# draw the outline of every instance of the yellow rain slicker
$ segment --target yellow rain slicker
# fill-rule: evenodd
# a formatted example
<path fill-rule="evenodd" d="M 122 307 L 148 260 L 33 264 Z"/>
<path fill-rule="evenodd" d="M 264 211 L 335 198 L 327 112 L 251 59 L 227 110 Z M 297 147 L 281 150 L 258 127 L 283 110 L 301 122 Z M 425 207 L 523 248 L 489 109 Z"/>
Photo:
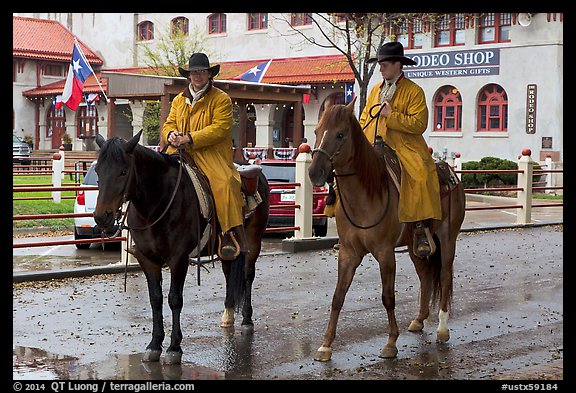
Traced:
<path fill-rule="evenodd" d="M 387 119 L 383 115 L 369 123 L 364 132 L 369 141 L 373 144 L 377 125 L 378 133 L 383 139 L 397 154 L 401 167 L 401 185 L 398 216 L 401 222 L 413 222 L 428 219 L 441 220 L 441 207 L 438 178 L 433 157 L 430 153 L 423 134 L 427 126 L 428 114 L 424 92 L 420 86 L 408 79 L 402 77 L 397 82 L 396 91 L 390 103 L 392 111 Z M 367 99 L 366 105 L 359 120 L 363 128 L 371 119 L 369 112 L 371 107 L 379 102 L 382 83 L 373 87 Z M 378 111 L 375 107 L 373 114 Z"/>
<path fill-rule="evenodd" d="M 162 128 L 161 137 L 165 142 L 170 131 L 176 131 L 185 135 L 192 134 L 193 145 L 186 144 L 186 150 L 193 158 L 198 167 L 207 177 L 214 195 L 217 217 L 224 232 L 243 223 L 242 209 L 243 201 L 240 190 L 241 184 L 240 176 L 234 165 L 232 157 L 232 103 L 230 97 L 223 91 L 213 86 L 192 107 L 192 99 L 188 88 L 174 98 L 169 115 Z M 171 154 L 177 151 L 175 147 L 170 145 L 165 153 Z"/>

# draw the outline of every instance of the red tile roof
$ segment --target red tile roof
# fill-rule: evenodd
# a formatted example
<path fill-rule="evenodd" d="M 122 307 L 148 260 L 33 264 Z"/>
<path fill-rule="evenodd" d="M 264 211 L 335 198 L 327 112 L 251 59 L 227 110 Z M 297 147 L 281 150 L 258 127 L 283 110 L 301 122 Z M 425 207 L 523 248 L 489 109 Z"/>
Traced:
<path fill-rule="evenodd" d="M 332 55 L 328 56 L 321 56 L 290 58 L 273 59 L 261 83 L 282 84 L 290 85 L 346 82 L 354 82 L 354 75 L 343 55 Z M 251 68 L 268 60 L 269 59 L 253 60 L 233 62 L 220 62 L 221 67 L 216 79 L 221 80 L 229 80 L 240 75 Z M 65 80 L 64 80 L 23 92 L 24 96 L 31 97 L 61 94 L 64 86 Z M 148 67 L 132 67 L 126 68 L 105 69 L 109 71 L 142 74 L 162 74 L 154 72 Z M 92 92 L 96 93 L 101 90 L 92 75 L 85 83 L 84 92 Z M 106 85 L 107 77 L 101 80 L 104 89 Z"/>
<path fill-rule="evenodd" d="M 63 80 L 56 82 L 51 83 L 40 87 L 28 90 L 22 92 L 22 95 L 29 98 L 51 96 L 58 95 L 62 94 L 66 80 L 64 78 Z M 83 93 L 101 93 L 101 90 L 94 76 L 95 75 L 91 75 L 85 80 L 84 84 Z M 103 88 L 105 92 L 107 88 L 107 79 L 102 79 L 100 76 L 100 72 L 95 71 Z"/>
<path fill-rule="evenodd" d="M 55 21 L 42 19 L 13 16 L 13 58 L 24 58 L 46 60 L 50 60 L 62 62 L 70 62 L 73 48 L 74 35 L 60 23 Z M 103 65 L 103 60 L 87 46 L 77 38 L 78 42 L 88 61 L 93 65 Z"/>
<path fill-rule="evenodd" d="M 329 55 L 327 56 L 318 56 L 291 58 L 285 58 L 273 59 L 267 71 L 262 80 L 262 83 L 289 84 L 335 83 L 336 82 L 350 82 L 354 80 L 354 75 L 344 55 Z M 270 59 L 262 59 L 260 60 L 255 60 L 232 62 L 225 62 L 221 63 L 221 69 L 217 79 L 231 79 Z"/>
<path fill-rule="evenodd" d="M 306 57 L 273 59 L 261 83 L 282 84 L 306 84 L 321 83 L 354 82 L 354 75 L 344 55 L 328 55 L 326 56 L 316 56 Z M 215 78 L 219 80 L 230 80 L 238 76 L 269 59 L 263 59 L 259 60 L 251 60 L 231 62 L 220 62 L 220 72 Z M 156 74 L 147 67 L 133 67 L 131 68 L 125 68 L 107 69 L 107 71 L 146 74 Z"/>

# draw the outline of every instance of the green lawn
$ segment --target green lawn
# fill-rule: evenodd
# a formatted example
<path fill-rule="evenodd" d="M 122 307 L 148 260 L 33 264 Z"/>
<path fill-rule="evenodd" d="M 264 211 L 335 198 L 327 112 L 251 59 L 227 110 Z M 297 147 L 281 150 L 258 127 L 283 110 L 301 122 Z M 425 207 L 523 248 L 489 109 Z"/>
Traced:
<path fill-rule="evenodd" d="M 74 209 L 74 199 L 62 199 L 60 203 L 55 203 L 49 200 L 13 201 L 13 215 L 26 215 L 68 213 L 73 213 Z M 21 220 L 13 221 L 13 228 L 24 228 L 47 227 L 53 230 L 61 230 L 73 226 L 73 218 L 68 218 L 64 219 L 50 219 L 28 220 Z M 13 176 L 13 184 L 51 184 L 51 176 Z M 14 197 L 19 197 L 44 196 L 51 197 L 51 192 L 26 192 L 24 193 L 13 193 Z M 551 195 L 542 193 L 538 193 L 533 195 L 536 199 L 563 200 L 563 195 Z M 75 183 L 67 175 L 62 181 L 62 185 L 71 185 Z M 62 196 L 75 196 L 75 192 L 62 192 Z"/>
<path fill-rule="evenodd" d="M 27 215 L 50 214 L 73 213 L 74 209 L 74 199 L 66 199 L 62 198 L 60 203 L 54 203 L 51 199 L 43 200 L 13 200 L 13 215 Z M 46 227 L 55 230 L 60 230 L 73 226 L 73 218 L 68 218 L 64 219 L 49 219 L 27 220 L 17 220 L 13 221 L 13 228 L 23 228 Z M 50 187 L 52 181 L 51 176 L 43 175 L 41 176 L 13 176 L 13 184 L 43 184 Z M 19 192 L 13 193 L 13 197 L 52 197 L 51 192 Z M 73 185 L 74 181 L 67 175 L 62 181 L 62 185 Z M 61 193 L 62 197 L 67 196 L 74 197 L 76 193 L 67 191 Z"/>

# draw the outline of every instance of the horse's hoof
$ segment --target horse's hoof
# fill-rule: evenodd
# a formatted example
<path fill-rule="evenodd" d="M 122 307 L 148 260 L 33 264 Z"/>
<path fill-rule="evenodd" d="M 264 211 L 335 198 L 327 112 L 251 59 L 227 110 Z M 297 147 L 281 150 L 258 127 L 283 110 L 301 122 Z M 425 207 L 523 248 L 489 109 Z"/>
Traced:
<path fill-rule="evenodd" d="M 181 364 L 182 352 L 172 351 L 167 351 L 164 359 L 164 363 L 170 365 Z"/>
<path fill-rule="evenodd" d="M 385 358 L 396 358 L 397 356 L 398 351 L 396 347 L 388 344 L 387 344 L 381 349 L 380 353 L 380 357 Z"/>
<path fill-rule="evenodd" d="M 220 327 L 223 328 L 230 328 L 234 326 L 234 321 L 221 321 Z"/>
<path fill-rule="evenodd" d="M 230 308 L 226 308 L 223 313 L 221 317 L 221 322 L 220 327 L 223 328 L 228 328 L 233 327 L 235 319 L 234 310 Z"/>
<path fill-rule="evenodd" d="M 147 349 L 144 354 L 142 360 L 145 362 L 158 362 L 160 359 L 161 354 L 162 350 L 157 350 Z"/>
<path fill-rule="evenodd" d="M 253 334 L 254 332 L 254 324 L 252 323 L 241 324 L 241 333 L 244 334 Z"/>
<path fill-rule="evenodd" d="M 324 362 L 331 360 L 332 353 L 332 349 L 329 347 L 321 346 L 317 351 L 315 357 L 314 355 L 314 360 Z"/>
<path fill-rule="evenodd" d="M 437 342 L 443 343 L 448 341 L 450 337 L 449 331 L 447 330 L 443 331 L 437 330 Z"/>
<path fill-rule="evenodd" d="M 424 326 L 423 322 L 421 322 L 417 320 L 412 320 L 408 328 L 408 331 L 413 332 L 420 332 L 423 330 Z"/>

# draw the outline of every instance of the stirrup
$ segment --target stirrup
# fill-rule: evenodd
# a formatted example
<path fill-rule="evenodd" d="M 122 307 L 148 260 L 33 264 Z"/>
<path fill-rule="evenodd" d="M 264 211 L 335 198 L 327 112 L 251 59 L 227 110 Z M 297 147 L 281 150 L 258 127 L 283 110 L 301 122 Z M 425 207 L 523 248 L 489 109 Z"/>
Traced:
<path fill-rule="evenodd" d="M 433 238 L 428 227 L 424 226 L 423 224 L 419 223 L 414 230 L 413 241 L 413 251 L 416 256 L 420 258 L 424 258 L 429 257 L 433 255 L 436 249 L 435 243 Z"/>
<path fill-rule="evenodd" d="M 240 253 L 240 247 L 237 241 L 233 232 L 229 231 L 226 233 L 219 235 L 219 239 L 218 256 L 223 260 L 234 260 Z M 231 240 L 232 244 L 224 244 L 223 238 L 226 236 Z"/>

